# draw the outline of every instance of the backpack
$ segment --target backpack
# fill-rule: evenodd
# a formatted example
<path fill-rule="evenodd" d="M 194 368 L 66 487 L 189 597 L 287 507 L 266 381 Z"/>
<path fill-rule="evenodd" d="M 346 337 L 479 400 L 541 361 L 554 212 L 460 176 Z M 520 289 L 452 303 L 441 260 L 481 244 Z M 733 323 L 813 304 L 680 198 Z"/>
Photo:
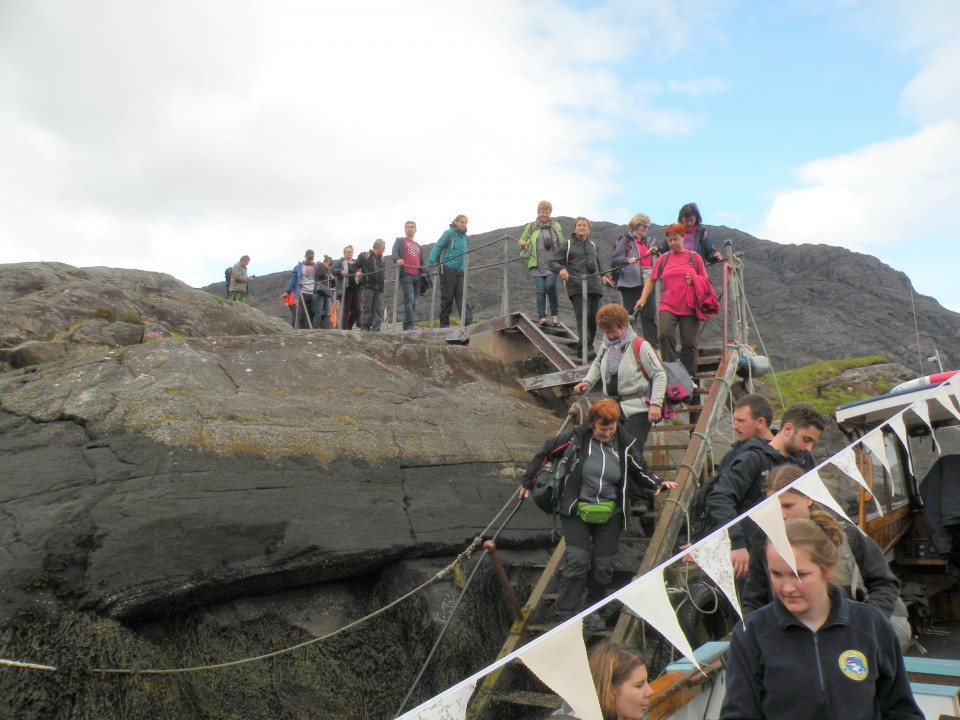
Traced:
<path fill-rule="evenodd" d="M 225 282 L 226 284 L 225 293 L 228 298 L 230 294 L 230 285 L 232 281 L 232 266 L 227 268 L 224 272 Z"/>
<path fill-rule="evenodd" d="M 558 514 L 566 478 L 569 474 L 567 469 L 574 447 L 571 439 L 554 450 L 551 454 L 546 457 L 538 470 L 531 494 L 536 506 L 547 514 Z M 555 466 L 550 458 L 562 450 L 565 451 Z"/>
<path fill-rule="evenodd" d="M 719 527 L 710 514 L 708 508 L 708 498 L 715 482 L 719 477 L 722 471 L 718 471 L 705 481 L 695 492 L 688 511 L 690 537 L 693 542 L 698 541 L 711 533 Z M 765 478 L 773 466 L 772 460 L 764 453 L 758 453 L 761 460 L 761 480 L 752 484 L 742 502 L 744 512 L 754 506 L 763 498 Z"/>
<path fill-rule="evenodd" d="M 679 361 L 661 363 L 667 375 L 667 386 L 665 394 L 663 410 L 663 418 L 669 418 L 676 415 L 675 409 L 677 405 L 688 403 L 693 399 L 694 391 L 693 381 L 686 369 Z M 640 360 L 640 348 L 645 340 L 638 336 L 634 342 L 634 353 L 638 367 L 646 379 L 650 380 Z"/>

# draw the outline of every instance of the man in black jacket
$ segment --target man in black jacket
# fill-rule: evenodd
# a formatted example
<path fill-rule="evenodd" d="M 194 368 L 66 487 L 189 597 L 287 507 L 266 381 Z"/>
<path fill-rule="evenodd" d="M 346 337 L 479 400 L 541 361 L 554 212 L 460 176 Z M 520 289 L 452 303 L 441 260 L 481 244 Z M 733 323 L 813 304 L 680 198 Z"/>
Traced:
<path fill-rule="evenodd" d="M 765 480 L 772 467 L 791 461 L 808 472 L 816 465 L 810 452 L 825 428 L 825 423 L 817 410 L 806 403 L 797 403 L 786 410 L 782 418 L 780 431 L 769 441 L 755 437 L 744 443 L 730 466 L 719 475 L 712 485 L 706 501 L 712 527 L 722 527 L 754 506 L 763 496 Z M 761 531 L 751 520 L 746 519 L 728 529 L 731 542 L 731 560 L 736 577 L 743 577 L 747 572 L 749 564 L 748 546 L 751 535 Z"/>
<path fill-rule="evenodd" d="M 357 259 L 356 279 L 361 288 L 361 307 L 360 328 L 364 331 L 380 332 L 382 320 L 383 294 L 385 282 L 383 256 L 385 249 L 385 241 L 381 239 L 376 239 L 371 250 L 360 254 Z"/>

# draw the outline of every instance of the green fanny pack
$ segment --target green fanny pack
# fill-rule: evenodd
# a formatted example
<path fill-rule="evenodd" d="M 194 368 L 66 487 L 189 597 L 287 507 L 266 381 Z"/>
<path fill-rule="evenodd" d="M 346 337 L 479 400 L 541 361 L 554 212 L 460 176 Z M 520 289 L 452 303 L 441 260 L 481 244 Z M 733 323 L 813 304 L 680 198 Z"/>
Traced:
<path fill-rule="evenodd" d="M 591 503 L 583 501 L 578 501 L 578 515 L 581 520 L 588 524 L 603 524 L 609 521 L 616 509 L 616 500 L 610 500 L 597 503 Z"/>

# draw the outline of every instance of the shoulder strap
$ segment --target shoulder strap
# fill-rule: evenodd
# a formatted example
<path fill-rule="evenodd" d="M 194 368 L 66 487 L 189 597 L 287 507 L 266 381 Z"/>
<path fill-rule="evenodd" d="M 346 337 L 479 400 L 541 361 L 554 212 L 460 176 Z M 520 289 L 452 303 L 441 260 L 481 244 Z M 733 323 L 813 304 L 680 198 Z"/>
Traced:
<path fill-rule="evenodd" d="M 642 345 L 645 341 L 643 337 L 637 336 L 634 341 L 633 348 L 634 346 L 634 354 L 637 364 L 637 365 L 644 377 L 649 383 L 649 377 L 640 360 L 640 350 Z"/>

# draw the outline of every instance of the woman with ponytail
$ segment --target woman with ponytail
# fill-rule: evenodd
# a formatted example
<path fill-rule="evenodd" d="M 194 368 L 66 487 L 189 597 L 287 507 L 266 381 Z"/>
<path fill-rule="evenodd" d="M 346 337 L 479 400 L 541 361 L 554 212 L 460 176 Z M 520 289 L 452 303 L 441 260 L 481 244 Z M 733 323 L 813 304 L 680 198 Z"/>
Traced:
<path fill-rule="evenodd" d="M 790 518 L 785 521 L 786 534 L 795 558 L 797 574 L 769 541 L 765 549 L 773 601 L 749 615 L 735 627 L 728 655 L 726 690 L 719 720 L 812 720 L 831 717 L 847 720 L 920 720 L 924 717 L 913 698 L 898 639 L 886 617 L 876 608 L 849 600 L 836 584 L 843 531 L 828 512 L 812 511 L 809 518 Z"/>
<path fill-rule="evenodd" d="M 892 572 L 880 546 L 850 522 L 841 522 L 844 535 L 840 548 L 841 557 L 835 580 L 850 598 L 876 607 L 887 616 L 894 628 L 903 651 L 908 649 L 912 641 L 912 633 L 906 607 L 900 597 L 900 583 Z M 798 490 L 789 486 L 806 472 L 798 466 L 787 463 L 772 470 L 767 480 L 765 489 L 768 497 L 782 490 L 778 496 L 783 518 L 809 518 L 812 512 L 824 508 Z M 741 600 L 741 607 L 745 615 L 772 601 L 764 549 L 765 539 L 761 532 L 750 549 L 750 560 Z M 841 574 L 845 581 L 839 582 Z"/>

